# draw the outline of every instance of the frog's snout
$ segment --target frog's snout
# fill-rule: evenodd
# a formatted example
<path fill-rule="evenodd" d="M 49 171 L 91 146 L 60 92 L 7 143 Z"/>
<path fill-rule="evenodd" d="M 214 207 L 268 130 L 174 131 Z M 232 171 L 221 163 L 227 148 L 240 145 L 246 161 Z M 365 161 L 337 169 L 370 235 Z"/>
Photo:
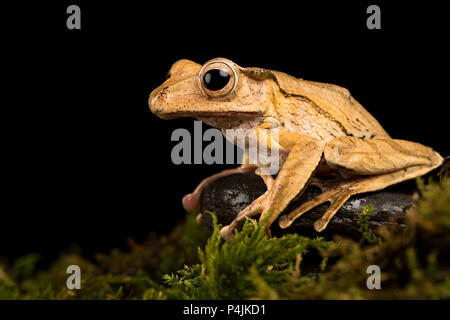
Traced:
<path fill-rule="evenodd" d="M 158 115 L 164 112 L 164 106 L 163 108 L 164 103 L 163 101 L 165 97 L 165 90 L 167 90 L 167 87 L 159 87 L 151 92 L 148 102 L 151 112 L 155 114 L 156 115 Z"/>

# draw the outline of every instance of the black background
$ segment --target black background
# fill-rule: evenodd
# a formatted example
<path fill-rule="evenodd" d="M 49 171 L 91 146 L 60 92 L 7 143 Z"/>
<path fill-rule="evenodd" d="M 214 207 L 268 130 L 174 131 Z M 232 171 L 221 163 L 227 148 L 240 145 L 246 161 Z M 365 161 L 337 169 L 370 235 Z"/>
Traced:
<path fill-rule="evenodd" d="M 181 204 L 182 196 L 193 189 L 203 178 L 224 168 L 220 165 L 175 165 L 171 163 L 170 152 L 175 143 L 170 141 L 171 132 L 177 128 L 193 129 L 193 119 L 161 120 L 149 112 L 147 101 L 149 93 L 163 81 L 172 63 L 183 57 L 201 63 L 218 56 L 227 57 L 242 66 L 255 66 L 282 71 L 304 79 L 337 84 L 350 89 L 352 95 L 372 113 L 393 137 L 416 141 L 432 147 L 443 155 L 448 155 L 446 110 L 448 55 L 444 9 L 437 5 L 419 6 L 407 2 L 394 4 L 378 1 L 338 4 L 330 2 L 245 2 L 173 3 L 88 1 L 58 2 L 52 3 L 20 3 L 14 9 L 2 11 L 7 32 L 3 39 L 5 89 L 3 103 L 3 182 L 0 243 L 0 254 L 12 259 L 29 252 L 40 252 L 49 260 L 73 243 L 79 245 L 86 255 L 116 247 L 126 248 L 124 239 L 129 236 L 141 241 L 153 230 L 168 232 L 185 214 Z M 369 4 L 378 4 L 381 8 L 382 30 L 366 29 L 366 9 Z M 81 8 L 81 30 L 67 30 L 66 25 L 66 7 L 77 3 Z"/>

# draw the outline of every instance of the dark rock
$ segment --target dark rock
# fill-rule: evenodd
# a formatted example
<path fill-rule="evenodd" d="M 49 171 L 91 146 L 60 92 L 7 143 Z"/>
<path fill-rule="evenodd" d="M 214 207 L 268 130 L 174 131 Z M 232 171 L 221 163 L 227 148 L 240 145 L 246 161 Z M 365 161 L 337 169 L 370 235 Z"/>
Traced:
<path fill-rule="evenodd" d="M 235 174 L 219 179 L 208 185 L 202 194 L 200 202 L 200 209 L 202 213 L 202 219 L 205 225 L 212 226 L 212 218 L 210 214 L 205 213 L 206 210 L 213 212 L 217 217 L 219 224 L 226 225 L 230 223 L 238 213 L 249 205 L 253 201 L 261 195 L 267 190 L 263 180 L 257 175 L 253 173 L 244 173 L 240 174 Z"/>
<path fill-rule="evenodd" d="M 406 183 L 388 188 L 380 191 L 352 196 L 340 209 L 323 232 L 317 233 L 313 227 L 313 223 L 320 218 L 330 204 L 325 203 L 309 211 L 299 218 L 287 229 L 278 228 L 278 220 L 272 224 L 272 235 L 278 235 L 295 232 L 309 237 L 322 236 L 329 238 L 337 234 L 359 239 L 362 235 L 359 231 L 358 216 L 363 208 L 370 203 L 374 206 L 369 225 L 375 231 L 378 226 L 389 224 L 404 226 L 405 211 L 415 204 L 411 199 L 415 184 L 411 183 Z M 201 207 L 202 217 L 205 225 L 211 226 L 212 222 L 211 216 L 204 211 L 208 210 L 215 213 L 219 224 L 226 225 L 230 223 L 239 212 L 266 191 L 265 185 L 261 178 L 253 173 L 231 175 L 220 179 L 212 183 L 204 190 L 201 200 Z M 299 199 L 295 199 L 282 214 L 287 214 L 302 203 L 311 199 L 322 192 L 316 187 L 309 187 Z"/>

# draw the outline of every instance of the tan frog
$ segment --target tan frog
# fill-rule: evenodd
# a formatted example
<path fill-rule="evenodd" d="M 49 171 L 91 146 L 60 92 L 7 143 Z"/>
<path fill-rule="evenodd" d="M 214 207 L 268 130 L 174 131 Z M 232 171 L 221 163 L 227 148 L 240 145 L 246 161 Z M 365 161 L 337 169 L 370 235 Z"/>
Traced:
<path fill-rule="evenodd" d="M 163 120 L 181 117 L 193 117 L 220 129 L 245 127 L 254 131 L 257 138 L 263 132 L 269 135 L 276 129 L 278 140 L 268 144 L 284 155 L 282 166 L 275 179 L 270 175 L 260 174 L 267 186 L 268 191 L 239 213 L 231 224 L 222 228 L 221 234 L 224 239 L 231 240 L 235 230 L 246 218 L 260 214 L 260 222 L 270 213 L 266 226 L 269 234 L 271 225 L 280 215 L 292 199 L 301 193 L 309 184 L 321 187 L 322 193 L 279 219 L 280 228 L 287 228 L 297 218 L 314 207 L 328 201 L 330 206 L 320 219 L 315 222 L 314 227 L 318 232 L 324 230 L 331 219 L 342 205 L 354 194 L 379 190 L 391 185 L 422 175 L 442 164 L 443 158 L 430 148 L 417 143 L 391 138 L 374 117 L 367 112 L 350 94 L 348 90 L 335 85 L 302 80 L 281 72 L 257 68 L 244 68 L 227 59 L 217 58 L 200 65 L 189 60 L 179 60 L 170 69 L 168 79 L 151 93 L 149 103 L 151 111 Z M 198 206 L 201 193 L 207 184 L 223 176 L 257 169 L 245 160 L 241 167 L 224 171 L 203 180 L 194 191 L 183 198 L 183 205 L 189 212 Z M 334 175 L 334 180 L 319 180 L 320 175 Z"/>

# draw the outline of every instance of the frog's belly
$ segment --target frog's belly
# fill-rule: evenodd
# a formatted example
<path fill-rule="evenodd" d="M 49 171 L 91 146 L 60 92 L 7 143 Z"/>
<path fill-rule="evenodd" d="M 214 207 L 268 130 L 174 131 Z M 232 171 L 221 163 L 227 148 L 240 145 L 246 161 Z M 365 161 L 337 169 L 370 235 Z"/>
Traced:
<path fill-rule="evenodd" d="M 275 150 L 271 149 L 266 152 L 253 152 L 253 149 L 250 148 L 245 151 L 245 156 L 250 164 L 255 165 L 261 169 L 265 168 L 267 170 L 265 171 L 260 170 L 261 174 L 270 175 L 276 175 L 283 166 L 285 161 L 288 154 L 287 150 L 279 150 L 281 149 Z"/>

